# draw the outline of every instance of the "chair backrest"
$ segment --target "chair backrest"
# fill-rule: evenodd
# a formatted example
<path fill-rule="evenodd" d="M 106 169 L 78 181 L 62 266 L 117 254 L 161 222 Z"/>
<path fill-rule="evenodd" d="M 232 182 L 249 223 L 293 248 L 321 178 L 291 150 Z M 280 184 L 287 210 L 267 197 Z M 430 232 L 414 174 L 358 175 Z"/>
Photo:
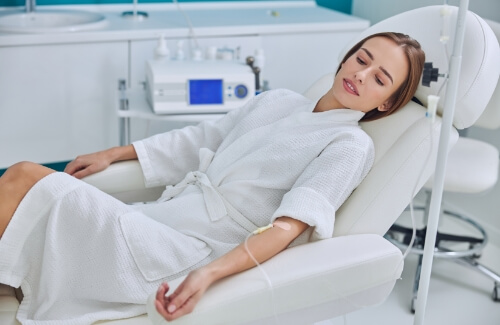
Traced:
<path fill-rule="evenodd" d="M 361 123 L 362 128 L 373 138 L 376 154 L 374 166 L 367 176 L 337 212 L 333 236 L 368 233 L 384 234 L 399 216 L 416 192 L 433 173 L 441 122 L 439 118 L 432 124 L 425 116 L 425 108 L 411 101 L 405 108 L 390 116 L 376 121 Z M 500 64 L 498 57 L 500 50 L 494 34 L 485 22 L 470 11 L 467 15 L 463 58 L 459 86 L 459 94 L 454 122 L 455 127 L 460 129 L 472 125 L 482 113 L 495 87 L 500 71 Z M 442 71 L 447 71 L 445 53 L 439 40 L 442 23 L 440 16 L 441 6 L 432 6 L 417 9 L 394 16 L 369 28 L 351 42 L 341 56 L 354 44 L 370 34 L 385 31 L 395 31 L 408 34 L 420 42 L 426 54 L 426 61 L 431 62 Z M 322 78 L 305 93 L 308 98 L 317 99 L 330 88 L 333 78 L 333 73 Z M 441 83 L 435 83 L 429 88 L 420 86 L 415 96 L 426 104 L 428 94 L 436 94 Z M 457 7 L 451 7 L 451 27 L 456 23 Z M 458 136 L 455 129 L 450 141 L 455 142 Z M 430 163 L 424 164 L 430 152 Z M 454 35 L 450 35 L 452 44 Z"/>
<path fill-rule="evenodd" d="M 496 129 L 500 128 L 500 81 L 499 81 L 493 94 L 484 111 L 474 125 L 480 127 L 490 129 Z M 497 39 L 500 43 L 500 23 L 493 21 L 484 19 L 494 32 Z M 500 57 L 498 57 L 499 62 L 500 61 Z"/>

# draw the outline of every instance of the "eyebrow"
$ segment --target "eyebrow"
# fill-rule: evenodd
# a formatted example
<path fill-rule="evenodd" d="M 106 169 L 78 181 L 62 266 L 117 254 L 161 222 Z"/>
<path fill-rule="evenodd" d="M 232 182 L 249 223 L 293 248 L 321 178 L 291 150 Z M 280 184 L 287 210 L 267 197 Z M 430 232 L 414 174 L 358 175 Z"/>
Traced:
<path fill-rule="evenodd" d="M 386 69 L 381 66 L 380 65 L 380 70 L 390 79 L 391 83 L 394 83 L 392 77 Z M 371 52 L 365 48 L 361 48 L 369 57 L 372 60 L 374 60 L 374 58 Z"/>

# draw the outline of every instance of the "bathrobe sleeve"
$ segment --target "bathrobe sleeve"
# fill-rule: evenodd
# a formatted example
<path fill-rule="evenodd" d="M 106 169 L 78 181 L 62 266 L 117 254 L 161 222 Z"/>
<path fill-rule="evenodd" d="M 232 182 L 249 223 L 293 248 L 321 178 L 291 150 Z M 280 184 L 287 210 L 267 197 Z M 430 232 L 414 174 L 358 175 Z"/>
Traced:
<path fill-rule="evenodd" d="M 232 110 L 220 119 L 214 120 L 204 121 L 195 126 L 190 126 L 160 134 L 132 143 L 137 154 L 145 179 L 145 183 L 146 187 L 152 187 L 176 184 L 182 180 L 188 172 L 199 170 L 199 152 L 201 148 L 206 148 L 215 152 L 222 142 L 224 138 L 246 114 L 259 104 L 258 103 L 263 95 L 255 97 L 240 108 Z"/>
<path fill-rule="evenodd" d="M 341 133 L 312 161 L 299 177 L 290 191 L 285 194 L 279 207 L 272 216 L 272 223 L 277 217 L 286 216 L 299 220 L 311 226 L 312 231 L 308 236 L 308 241 L 328 238 L 332 236 L 336 211 L 365 177 L 373 164 L 374 156 L 373 142 L 369 136 L 360 129 L 357 129 L 353 132 Z"/>

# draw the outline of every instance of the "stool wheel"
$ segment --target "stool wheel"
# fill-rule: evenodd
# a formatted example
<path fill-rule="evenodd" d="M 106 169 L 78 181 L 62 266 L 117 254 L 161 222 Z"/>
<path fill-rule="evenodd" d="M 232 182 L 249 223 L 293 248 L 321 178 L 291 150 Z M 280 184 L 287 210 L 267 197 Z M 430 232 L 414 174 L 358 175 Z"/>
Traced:
<path fill-rule="evenodd" d="M 477 259 L 481 258 L 482 254 L 482 251 L 480 251 L 478 252 L 472 253 L 471 257 Z M 470 250 L 474 250 L 475 249 L 477 244 L 470 244 L 469 247 Z"/>
<path fill-rule="evenodd" d="M 492 292 L 492 297 L 493 301 L 498 302 L 500 302 L 500 284 L 497 283 L 496 282 Z"/>
<path fill-rule="evenodd" d="M 413 297 L 411 301 L 411 313 L 414 314 L 415 314 L 416 306 L 416 297 Z"/>

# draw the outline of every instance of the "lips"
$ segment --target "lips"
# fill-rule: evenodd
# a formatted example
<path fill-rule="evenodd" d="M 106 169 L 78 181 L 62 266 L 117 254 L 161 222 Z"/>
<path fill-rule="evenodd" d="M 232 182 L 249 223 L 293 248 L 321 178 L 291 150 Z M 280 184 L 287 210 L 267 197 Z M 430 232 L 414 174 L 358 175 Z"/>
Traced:
<path fill-rule="evenodd" d="M 352 80 L 347 79 L 343 79 L 343 85 L 344 87 L 347 92 L 357 96 L 359 96 L 359 95 L 358 91 L 356 87 L 351 81 Z"/>

